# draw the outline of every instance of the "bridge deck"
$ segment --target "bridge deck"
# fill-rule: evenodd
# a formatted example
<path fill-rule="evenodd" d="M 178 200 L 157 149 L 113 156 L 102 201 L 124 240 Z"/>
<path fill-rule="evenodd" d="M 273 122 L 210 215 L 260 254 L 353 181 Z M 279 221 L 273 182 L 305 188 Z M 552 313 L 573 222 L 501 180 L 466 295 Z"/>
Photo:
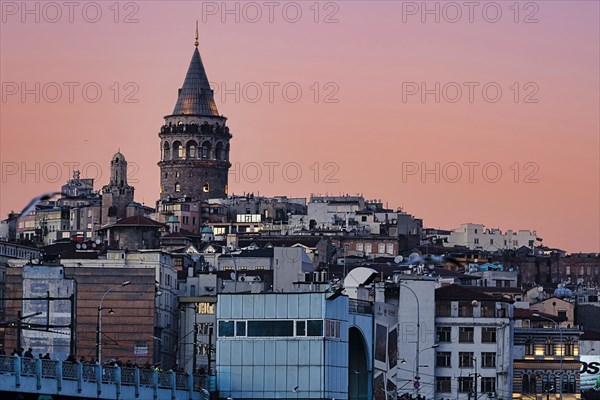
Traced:
<path fill-rule="evenodd" d="M 64 362 L 57 360 L 33 359 L 21 358 L 17 356 L 0 356 L 0 391 L 57 395 L 114 400 L 208 400 L 209 394 L 204 388 L 204 377 L 177 373 L 170 371 L 157 371 L 149 369 L 131 368 Z"/>

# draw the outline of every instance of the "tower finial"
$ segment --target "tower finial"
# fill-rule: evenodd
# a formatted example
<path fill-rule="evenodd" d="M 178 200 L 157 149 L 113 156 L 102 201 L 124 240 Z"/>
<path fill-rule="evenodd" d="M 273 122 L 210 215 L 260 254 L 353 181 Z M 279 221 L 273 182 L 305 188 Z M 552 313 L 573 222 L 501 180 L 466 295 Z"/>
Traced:
<path fill-rule="evenodd" d="M 198 47 L 199 43 L 198 38 L 199 40 L 198 25 L 198 19 L 196 22 L 195 40 L 195 47 Z"/>

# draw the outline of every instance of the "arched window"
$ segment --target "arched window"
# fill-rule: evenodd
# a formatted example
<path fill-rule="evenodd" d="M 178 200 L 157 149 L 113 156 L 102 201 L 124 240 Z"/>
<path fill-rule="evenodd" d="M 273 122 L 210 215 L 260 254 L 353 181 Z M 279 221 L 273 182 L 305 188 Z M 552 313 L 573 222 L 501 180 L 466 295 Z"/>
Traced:
<path fill-rule="evenodd" d="M 175 192 L 181 192 L 181 187 L 179 183 L 176 183 L 175 186 Z"/>
<path fill-rule="evenodd" d="M 225 146 L 225 155 L 224 159 L 227 161 L 229 161 L 230 146 L 229 143 Z"/>
<path fill-rule="evenodd" d="M 201 150 L 201 157 L 204 158 L 210 158 L 211 144 L 209 141 L 206 141 L 202 143 Z"/>
<path fill-rule="evenodd" d="M 544 374 L 542 378 L 542 388 L 544 392 L 544 393 L 549 392 L 550 388 L 549 383 L 549 376 L 548 374 Z"/>
<path fill-rule="evenodd" d="M 171 158 L 170 150 L 170 146 L 168 142 L 165 142 L 163 146 L 163 160 L 170 160 Z"/>
<path fill-rule="evenodd" d="M 207 182 L 205 182 L 203 186 L 203 192 L 207 193 L 208 192 L 210 191 L 210 184 Z"/>
<path fill-rule="evenodd" d="M 196 158 L 197 156 L 197 143 L 194 141 L 188 141 L 187 144 L 187 158 Z"/>
<path fill-rule="evenodd" d="M 530 393 L 529 384 L 529 376 L 526 374 L 525 373 L 522 377 L 522 392 L 525 393 Z"/>
<path fill-rule="evenodd" d="M 183 159 L 183 147 L 181 143 L 182 142 L 177 141 L 173 143 L 173 159 Z"/>
<path fill-rule="evenodd" d="M 568 375 L 563 373 L 561 378 L 561 382 L 562 392 L 569 393 L 569 389 L 568 380 L 569 376 Z"/>
<path fill-rule="evenodd" d="M 569 377 L 569 393 L 576 393 L 576 377 L 574 374 L 570 374 Z"/>
<path fill-rule="evenodd" d="M 537 393 L 537 380 L 535 374 L 531 374 L 530 379 L 529 387 L 530 393 Z"/>
<path fill-rule="evenodd" d="M 225 159 L 225 155 L 223 143 L 220 141 L 219 141 L 216 146 L 215 151 L 215 155 L 217 160 L 223 160 Z"/>
<path fill-rule="evenodd" d="M 549 377 L 549 388 L 548 390 L 552 393 L 556 393 L 557 391 L 556 382 L 556 378 L 554 374 L 551 374 Z"/>

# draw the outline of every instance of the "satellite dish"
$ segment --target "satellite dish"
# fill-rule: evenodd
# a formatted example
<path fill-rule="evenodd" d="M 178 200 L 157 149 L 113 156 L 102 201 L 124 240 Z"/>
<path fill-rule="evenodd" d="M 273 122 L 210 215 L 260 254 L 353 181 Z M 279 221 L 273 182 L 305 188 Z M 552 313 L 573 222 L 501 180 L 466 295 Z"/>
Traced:
<path fill-rule="evenodd" d="M 415 253 L 417 252 L 410 254 L 408 259 L 409 263 L 414 263 L 418 261 L 420 257 L 419 253 Z"/>
<path fill-rule="evenodd" d="M 95 242 L 96 245 L 99 245 L 101 243 L 100 239 L 96 239 Z"/>
<path fill-rule="evenodd" d="M 398 264 L 402 262 L 404 260 L 403 256 L 399 255 L 394 258 L 394 263 Z"/>
<path fill-rule="evenodd" d="M 535 292 L 533 292 L 528 296 L 533 299 L 537 299 L 539 297 L 539 293 Z"/>
<path fill-rule="evenodd" d="M 230 275 L 231 280 L 236 280 L 236 276 L 235 272 L 232 272 Z"/>
<path fill-rule="evenodd" d="M 538 290 L 539 294 L 540 293 L 544 292 L 544 288 L 541 286 L 539 286 L 537 290 Z"/>

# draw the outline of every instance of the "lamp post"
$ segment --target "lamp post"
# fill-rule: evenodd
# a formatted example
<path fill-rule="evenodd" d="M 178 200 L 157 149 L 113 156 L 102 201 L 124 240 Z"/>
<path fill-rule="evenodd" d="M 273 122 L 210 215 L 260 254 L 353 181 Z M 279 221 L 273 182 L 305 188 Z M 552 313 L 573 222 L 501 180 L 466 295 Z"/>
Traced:
<path fill-rule="evenodd" d="M 398 285 L 409 290 L 413 295 L 416 301 L 417 309 L 417 330 L 416 353 L 416 361 L 414 381 L 414 386 L 416 395 L 418 398 L 420 386 L 419 366 L 420 344 L 420 310 L 419 301 L 418 297 L 412 288 L 405 284 L 401 283 Z"/>
<path fill-rule="evenodd" d="M 125 281 L 119 285 L 113 287 L 106 291 L 102 297 L 97 310 L 97 320 L 96 343 L 96 357 L 99 364 L 102 365 L 102 360 L 101 358 L 102 354 L 101 350 L 102 342 L 102 312 L 103 308 L 102 306 L 104 298 L 112 291 L 121 287 L 123 287 L 131 284 L 131 281 Z"/>
<path fill-rule="evenodd" d="M 559 379 L 559 398 L 562 400 L 563 388 L 563 363 L 565 348 L 565 344 L 563 340 L 563 335 L 562 330 L 558 322 L 551 318 L 543 316 L 538 313 L 531 314 L 535 317 L 541 318 L 549 321 L 553 323 L 556 327 L 559 332 L 560 338 L 560 345 L 561 351 L 559 373 L 560 378 Z"/>

